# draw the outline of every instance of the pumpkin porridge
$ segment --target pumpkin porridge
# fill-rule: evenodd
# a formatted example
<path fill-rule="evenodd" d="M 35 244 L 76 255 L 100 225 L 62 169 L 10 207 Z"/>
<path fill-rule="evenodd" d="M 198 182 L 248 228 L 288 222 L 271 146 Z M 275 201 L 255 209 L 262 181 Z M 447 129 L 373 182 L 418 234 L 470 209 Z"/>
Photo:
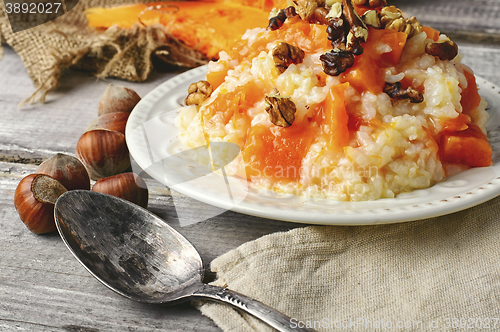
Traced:
<path fill-rule="evenodd" d="M 400 193 L 428 187 L 452 175 L 472 167 L 490 166 L 492 150 L 487 140 L 484 127 L 488 117 L 485 101 L 479 96 L 474 76 L 470 68 L 462 64 L 457 45 L 446 36 L 431 28 L 423 26 L 414 18 L 408 18 L 394 6 L 386 6 L 382 1 L 358 5 L 359 1 L 298 1 L 292 6 L 271 12 L 268 27 L 248 30 L 231 48 L 219 54 L 219 60 L 209 64 L 206 80 L 192 85 L 186 103 L 191 105 L 180 110 L 176 123 L 182 132 L 180 138 L 185 147 L 193 148 L 212 142 L 232 142 L 240 147 L 241 153 L 225 168 L 228 174 L 245 178 L 254 186 L 303 196 L 348 201 L 371 200 L 394 197 Z"/>

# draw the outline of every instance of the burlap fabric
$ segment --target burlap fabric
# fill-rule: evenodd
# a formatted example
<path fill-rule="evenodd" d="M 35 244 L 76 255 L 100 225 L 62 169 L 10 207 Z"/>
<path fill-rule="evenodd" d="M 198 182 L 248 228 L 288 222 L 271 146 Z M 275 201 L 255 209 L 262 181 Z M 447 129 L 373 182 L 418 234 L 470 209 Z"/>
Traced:
<path fill-rule="evenodd" d="M 151 58 L 152 52 L 159 47 L 164 46 L 168 48 L 168 56 L 162 58 L 175 65 L 187 67 L 193 67 L 206 63 L 206 59 L 199 53 L 187 48 L 180 42 L 174 38 L 161 25 L 156 25 L 147 27 L 137 24 L 131 29 L 120 29 L 116 27 L 112 27 L 104 32 L 99 32 L 87 27 L 87 23 L 84 13 L 85 9 L 93 7 L 107 7 L 127 3 L 149 2 L 138 0 L 80 0 L 77 6 L 64 15 L 52 21 L 30 29 L 13 33 L 3 4 L 0 1 L 0 38 L 2 42 L 11 46 L 20 56 L 26 68 L 29 77 L 33 80 L 36 90 L 25 102 L 44 102 L 47 94 L 57 88 L 62 73 L 65 68 L 69 68 L 90 71 L 100 78 L 111 77 L 138 82 L 146 80 L 153 69 Z"/>

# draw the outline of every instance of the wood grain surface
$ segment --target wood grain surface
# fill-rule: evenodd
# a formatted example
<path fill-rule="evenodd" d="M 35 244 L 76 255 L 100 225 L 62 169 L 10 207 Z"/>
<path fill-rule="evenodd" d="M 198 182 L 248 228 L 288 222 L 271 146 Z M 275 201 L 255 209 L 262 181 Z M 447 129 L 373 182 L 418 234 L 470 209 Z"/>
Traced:
<path fill-rule="evenodd" d="M 97 103 L 108 83 L 130 86 L 143 96 L 165 80 L 178 73 L 154 74 L 147 82 L 138 84 L 110 80 L 99 80 L 83 72 L 65 72 L 59 89 L 48 97 L 47 102 L 18 109 L 17 105 L 35 90 L 17 54 L 7 46 L 5 53 L 0 63 L 0 288 L 0 331 L 80 331 L 84 332 L 109 331 L 219 331 L 218 327 L 189 304 L 166 307 L 144 305 L 130 301 L 110 291 L 96 280 L 74 259 L 57 234 L 35 235 L 28 231 L 19 218 L 13 204 L 14 191 L 21 178 L 33 172 L 40 162 L 58 152 L 73 154 L 77 141 L 90 121 L 97 116 Z M 465 57 L 463 61 L 471 67 L 476 74 L 500 86 L 500 0 L 399 0 L 393 2 L 411 16 L 415 15 L 424 24 L 432 26 L 454 38 Z M 178 220 L 172 197 L 197 213 L 210 212 L 210 207 L 171 191 L 152 179 L 146 178 L 150 193 L 149 209 L 164 219 L 186 237 L 199 250 L 206 268 L 214 258 L 246 242 L 277 231 L 284 231 L 304 225 L 246 216 L 229 211 L 203 222 L 182 227 Z M 214 274 L 206 273 L 206 281 L 213 280 Z"/>

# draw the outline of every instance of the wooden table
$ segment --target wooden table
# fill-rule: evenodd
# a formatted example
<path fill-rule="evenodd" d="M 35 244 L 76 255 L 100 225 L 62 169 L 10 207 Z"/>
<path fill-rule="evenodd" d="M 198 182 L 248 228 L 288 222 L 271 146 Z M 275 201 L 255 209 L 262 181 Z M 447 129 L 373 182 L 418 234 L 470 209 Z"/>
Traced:
<path fill-rule="evenodd" d="M 14 191 L 21 178 L 33 172 L 41 161 L 59 152 L 74 154 L 76 143 L 88 124 L 97 114 L 97 103 L 108 83 L 122 84 L 134 89 L 142 96 L 176 73 L 155 74 L 146 83 L 136 84 L 112 80 L 100 81 L 83 72 L 65 72 L 58 90 L 50 95 L 46 104 L 39 104 L 17 109 L 17 104 L 33 92 L 34 88 L 19 58 L 12 49 L 6 47 L 4 58 L 0 62 L 0 287 L 0 331 L 155 331 L 220 331 L 217 326 L 188 304 L 171 307 L 150 306 L 133 302 L 113 293 L 91 276 L 73 257 L 63 244 L 57 233 L 46 235 L 36 235 L 29 232 L 20 220 L 13 206 Z M 416 16 L 423 24 L 432 26 L 450 36 L 459 44 L 461 53 L 465 55 L 463 62 L 472 67 L 476 74 L 500 86 L 500 2 L 496 0 L 423 0 L 415 1 L 401 0 L 393 2 L 410 14 Z M 203 222 L 183 227 L 179 223 L 172 201 L 172 195 L 178 195 L 152 179 L 146 179 L 150 192 L 149 209 L 164 219 L 192 242 L 199 251 L 207 268 L 212 259 L 246 242 L 277 231 L 285 231 L 302 225 L 259 218 L 228 212 Z M 182 203 L 193 207 L 193 212 L 204 207 L 186 197 L 181 197 Z M 214 280 L 214 275 L 207 272 L 206 281 Z"/>

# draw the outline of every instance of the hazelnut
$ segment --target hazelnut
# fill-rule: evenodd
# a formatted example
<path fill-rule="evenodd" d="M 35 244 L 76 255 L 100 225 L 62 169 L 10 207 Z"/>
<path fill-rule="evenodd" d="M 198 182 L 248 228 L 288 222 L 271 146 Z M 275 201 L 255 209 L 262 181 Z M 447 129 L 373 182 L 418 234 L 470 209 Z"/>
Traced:
<path fill-rule="evenodd" d="M 124 172 L 130 167 L 130 158 L 128 149 L 126 145 L 125 135 L 119 132 L 102 129 L 86 131 L 80 138 L 76 146 L 76 157 L 84 164 L 88 171 L 91 179 L 96 180 L 100 178 L 111 176 Z"/>
<path fill-rule="evenodd" d="M 60 182 L 67 190 L 81 189 L 86 190 L 90 190 L 90 180 L 89 175 L 85 167 L 80 160 L 73 156 L 59 153 L 41 163 L 36 169 L 35 174 L 44 174 L 49 176 Z"/>
<path fill-rule="evenodd" d="M 127 172 L 104 178 L 97 180 L 92 189 L 92 191 L 108 194 L 117 197 L 121 198 L 146 208 L 148 203 L 148 189 L 146 184 L 142 178 L 132 172 Z"/>
<path fill-rule="evenodd" d="M 14 199 L 14 204 L 20 218 L 29 230 L 37 234 L 49 233 L 55 231 L 56 227 L 54 217 L 54 205 L 60 195 L 67 191 L 62 184 L 50 176 L 43 174 L 31 174 L 22 179 L 15 190 Z"/>
<path fill-rule="evenodd" d="M 98 116 L 105 114 L 119 112 L 126 112 L 130 113 L 138 102 L 141 100 L 140 96 L 133 90 L 125 87 L 109 84 L 107 88 L 101 98 L 98 107 Z"/>
<path fill-rule="evenodd" d="M 87 131 L 98 129 L 103 129 L 120 132 L 120 133 L 125 134 L 125 130 L 127 121 L 130 114 L 129 112 L 116 112 L 104 114 L 94 119 L 89 125 L 86 130 Z"/>

